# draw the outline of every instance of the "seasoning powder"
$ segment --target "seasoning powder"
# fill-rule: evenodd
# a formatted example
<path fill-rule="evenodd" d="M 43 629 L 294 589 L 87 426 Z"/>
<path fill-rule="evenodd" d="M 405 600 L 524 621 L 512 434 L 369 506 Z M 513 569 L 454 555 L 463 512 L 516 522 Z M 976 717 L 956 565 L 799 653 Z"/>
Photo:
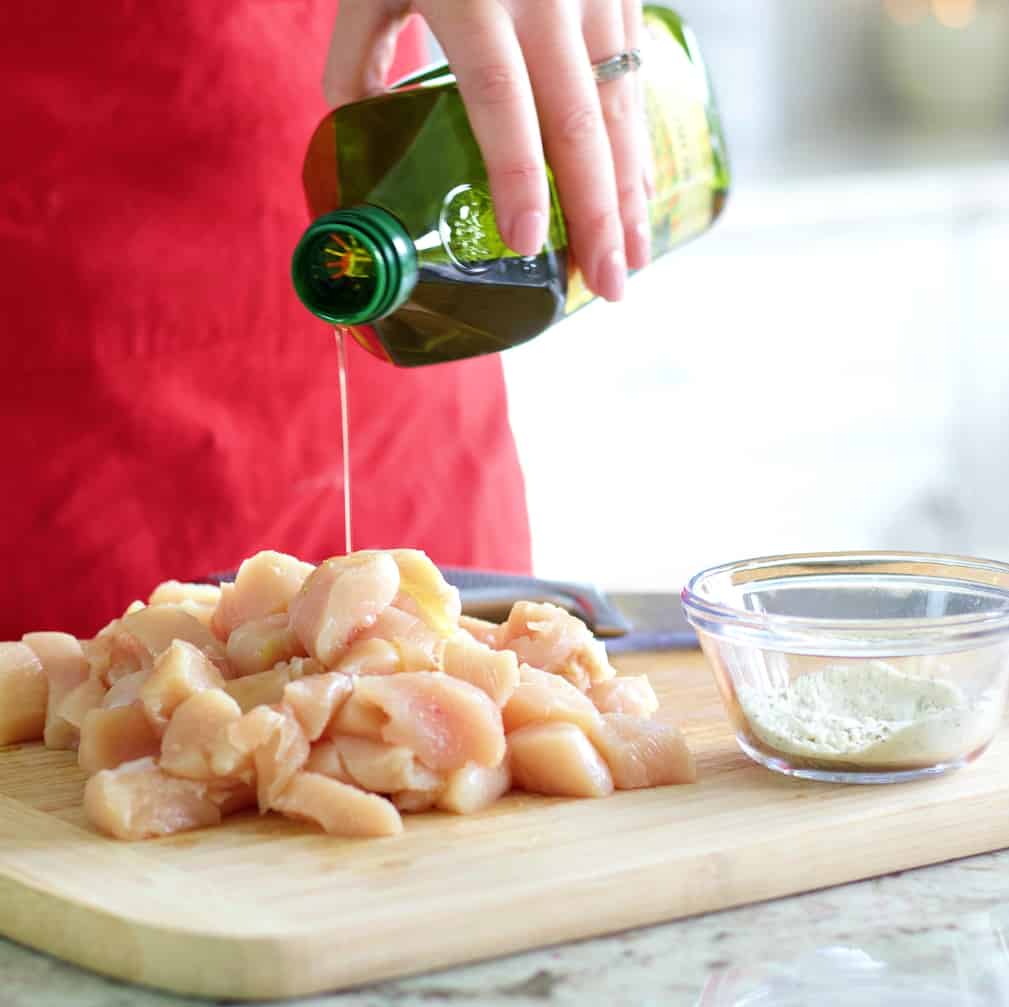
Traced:
<path fill-rule="evenodd" d="M 829 762 L 874 766 L 919 766 L 950 762 L 978 750 L 991 739 L 1001 719 L 1003 704 L 1001 690 L 987 691 L 971 702 L 955 681 L 909 675 L 882 661 L 867 661 L 848 665 L 838 664 L 799 677 L 784 687 L 768 690 L 742 685 L 737 690 L 739 703 L 755 736 L 767 746 L 781 753 Z"/>

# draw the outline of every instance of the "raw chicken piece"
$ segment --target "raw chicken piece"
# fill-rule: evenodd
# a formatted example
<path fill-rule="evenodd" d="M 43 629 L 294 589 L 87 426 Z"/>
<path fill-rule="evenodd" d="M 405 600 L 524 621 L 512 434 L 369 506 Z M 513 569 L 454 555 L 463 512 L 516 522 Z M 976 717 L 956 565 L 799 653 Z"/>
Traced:
<path fill-rule="evenodd" d="M 147 653 L 143 666 L 148 667 L 176 640 L 187 642 L 202 651 L 218 668 L 227 677 L 227 664 L 224 649 L 205 626 L 180 607 L 173 605 L 158 605 L 125 615 L 120 622 L 122 630 L 129 634 L 145 648 Z"/>
<path fill-rule="evenodd" d="M 70 691 L 59 704 L 56 711 L 57 719 L 68 725 L 71 743 L 69 747 L 76 748 L 85 715 L 91 710 L 100 707 L 108 690 L 98 678 L 89 678 Z"/>
<path fill-rule="evenodd" d="M 305 771 L 317 773 L 350 785 L 356 785 L 356 782 L 347 770 L 339 750 L 330 740 L 323 740 L 311 746 L 310 754 L 304 768 Z M 379 746 L 385 748 L 384 743 L 368 741 L 366 739 L 354 738 L 355 741 L 365 741 L 366 744 Z"/>
<path fill-rule="evenodd" d="M 305 819 L 317 823 L 329 834 L 350 837 L 371 837 L 397 835 L 403 831 L 402 821 L 396 808 L 385 799 L 319 774 L 310 772 L 298 772 L 286 788 L 273 799 L 271 807 L 293 818 Z"/>
<path fill-rule="evenodd" d="M 598 725 L 589 732 L 589 737 L 609 767 L 616 787 L 623 790 L 692 782 L 696 781 L 696 769 L 693 757 L 679 731 L 670 725 L 617 713 L 603 715 Z"/>
<path fill-rule="evenodd" d="M 447 583 L 439 569 L 423 551 L 410 549 L 394 549 L 388 553 L 396 562 L 400 575 L 399 599 L 395 604 L 416 615 L 441 637 L 446 638 L 455 633 L 461 612 L 461 602 L 458 590 Z"/>
<path fill-rule="evenodd" d="M 351 676 L 373 674 L 381 675 L 398 673 L 401 669 L 400 651 L 393 645 L 384 639 L 359 639 L 352 644 L 335 665 L 335 669 Z"/>
<path fill-rule="evenodd" d="M 195 693 L 178 706 L 165 729 L 161 742 L 160 767 L 172 775 L 198 780 L 211 780 L 215 775 L 212 766 L 212 758 L 228 726 L 240 719 L 242 715 L 238 705 L 223 689 L 215 688 Z"/>
<path fill-rule="evenodd" d="M 114 632 L 106 635 L 100 635 L 91 640 L 82 641 L 82 649 L 89 664 L 89 677 L 99 679 L 106 687 L 125 676 L 144 669 L 147 652 L 133 637 L 127 634 Z"/>
<path fill-rule="evenodd" d="M 499 624 L 471 616 L 461 615 L 459 619 L 459 627 L 467 632 L 476 640 L 494 649 L 499 649 L 499 640 L 501 629 Z"/>
<path fill-rule="evenodd" d="M 284 688 L 283 703 L 292 711 L 302 728 L 309 742 L 313 742 L 321 737 L 338 711 L 352 691 L 353 683 L 350 677 L 339 672 L 329 672 L 293 681 Z"/>
<path fill-rule="evenodd" d="M 226 727 L 214 740 L 210 753 L 210 768 L 218 778 L 238 779 L 248 782 L 253 780 L 255 775 L 254 757 L 257 750 L 267 744 L 274 733 L 282 729 L 284 717 L 276 706 L 257 706 Z"/>
<path fill-rule="evenodd" d="M 220 601 L 221 589 L 216 585 L 180 582 L 176 580 L 170 580 L 158 585 L 151 594 L 148 600 L 148 606 L 174 604 L 198 620 L 201 624 L 210 629 L 214 613 Z"/>
<path fill-rule="evenodd" d="M 220 593 L 218 602 L 213 611 L 209 627 L 211 631 L 219 641 L 226 642 L 230 635 L 241 622 L 235 586 L 231 581 L 220 584 Z"/>
<path fill-rule="evenodd" d="M 611 774 L 606 764 L 583 732 L 573 724 L 562 722 L 532 724 L 509 734 L 508 741 L 512 778 L 515 786 L 528 792 L 554 796 L 587 797 L 605 797 L 612 793 L 614 788 Z"/>
<path fill-rule="evenodd" d="M 132 672 L 151 668 L 159 656 L 177 639 L 191 644 L 205 654 L 226 677 L 228 670 L 224 648 L 203 624 L 177 605 L 166 604 L 139 608 L 110 623 L 92 640 L 83 644 L 92 675 L 100 678 L 108 687 Z"/>
<path fill-rule="evenodd" d="M 161 742 L 139 704 L 111 709 L 91 709 L 84 717 L 81 727 L 78 754 L 78 762 L 81 769 L 91 774 L 148 756 L 157 755 Z"/>
<path fill-rule="evenodd" d="M 220 599 L 221 589 L 217 585 L 180 582 L 176 580 L 168 580 L 156 586 L 149 597 L 148 606 L 163 604 L 181 604 L 188 602 L 202 606 L 215 607 Z"/>
<path fill-rule="evenodd" d="M 514 652 L 507 650 L 495 650 L 475 640 L 468 633 L 460 632 L 446 643 L 443 660 L 444 671 L 453 677 L 466 681 L 485 692 L 499 707 L 503 707 L 513 694 L 519 682 L 518 660 Z"/>
<path fill-rule="evenodd" d="M 508 619 L 500 629 L 499 646 L 514 651 L 521 662 L 564 677 L 584 693 L 593 683 L 613 677 L 616 673 L 609 662 L 604 645 L 594 637 L 584 623 L 563 609 L 552 604 L 519 601 L 513 606 Z"/>
<path fill-rule="evenodd" d="M 279 665 L 271 670 L 229 681 L 225 685 L 225 689 L 238 703 L 244 714 L 259 706 L 272 706 L 282 701 L 285 688 L 289 683 L 311 675 L 319 674 L 326 671 L 325 666 L 311 658 L 294 658 L 290 661 Z"/>
<path fill-rule="evenodd" d="M 255 674 L 271 669 L 276 665 L 297 656 L 305 656 L 305 649 L 289 624 L 287 613 L 282 612 L 245 622 L 235 628 L 228 638 L 226 649 L 229 664 L 234 674 L 239 677 Z"/>
<path fill-rule="evenodd" d="M 589 698 L 564 678 L 523 664 L 519 669 L 520 682 L 502 711 L 506 733 L 510 733 L 530 723 L 550 721 L 567 721 L 587 730 L 599 720 L 600 715 Z"/>
<path fill-rule="evenodd" d="M 69 749 L 75 747 L 78 732 L 56 715 L 58 708 L 64 697 L 88 677 L 88 664 L 79 641 L 70 634 L 58 632 L 36 632 L 27 634 L 22 638 L 22 642 L 31 648 L 40 661 L 48 683 L 48 689 L 44 733 L 44 740 L 47 747 L 53 749 Z"/>
<path fill-rule="evenodd" d="M 490 805 L 508 792 L 511 786 L 511 774 L 509 761 L 506 757 L 497 767 L 484 767 L 471 764 L 457 770 L 449 775 L 444 788 L 438 796 L 436 804 L 439 809 L 459 814 L 469 814 L 474 813 Z"/>
<path fill-rule="evenodd" d="M 386 794 L 407 790 L 439 790 L 443 782 L 440 776 L 420 764 L 410 749 L 354 737 L 340 736 L 314 746 L 305 767 L 307 771 L 317 772 L 355 785 L 367 791 Z"/>
<path fill-rule="evenodd" d="M 88 818 L 100 830 L 121 839 L 138 840 L 221 823 L 221 810 L 209 796 L 207 784 L 172 777 L 161 771 L 152 758 L 145 758 L 108 770 L 102 770 L 88 780 L 84 792 L 84 808 Z"/>
<path fill-rule="evenodd" d="M 651 717 L 659 708 L 658 700 L 646 675 L 638 676 L 620 676 L 592 684 L 588 694 L 599 711 L 604 714 L 616 713 L 645 718 Z"/>
<path fill-rule="evenodd" d="M 104 695 L 100 705 L 107 709 L 130 705 L 139 700 L 142 687 L 151 676 L 153 669 L 134 672 L 119 679 Z"/>
<path fill-rule="evenodd" d="M 440 672 L 414 671 L 398 675 L 368 676 L 355 680 L 353 699 L 380 709 L 388 719 L 381 730 L 381 740 L 390 745 L 406 745 L 429 768 L 442 772 L 459 769 L 471 761 L 483 766 L 496 766 L 505 755 L 505 733 L 502 728 L 500 712 L 489 697 L 474 686 Z"/>
<path fill-rule="evenodd" d="M 148 679 L 143 683 L 140 694 L 141 703 L 157 732 L 162 732 L 177 707 L 191 696 L 205 689 L 224 687 L 224 679 L 220 672 L 197 647 L 182 640 L 175 640 L 158 658 Z"/>
<path fill-rule="evenodd" d="M 487 766 L 497 765 L 505 755 L 505 742 L 500 711 L 485 693 L 470 684 L 439 672 L 413 672 L 389 676 L 367 676 L 356 680 L 353 698 L 381 709 L 389 719 L 382 729 L 382 741 L 410 748 L 425 765 L 437 771 L 451 771 L 472 762 Z"/>
<path fill-rule="evenodd" d="M 194 618 L 209 631 L 213 632 L 212 625 L 214 615 L 217 605 L 202 605 L 196 602 L 187 600 L 184 600 L 177 603 L 179 608 Z"/>
<path fill-rule="evenodd" d="M 440 669 L 442 653 L 445 645 L 444 637 L 430 628 L 421 618 L 391 604 L 381 612 L 369 628 L 356 635 L 351 649 L 369 641 L 382 640 L 392 646 L 397 656 L 397 672 Z"/>
<path fill-rule="evenodd" d="M 399 811 L 409 813 L 421 813 L 432 809 L 435 805 L 439 792 L 438 790 L 430 790 L 412 791 L 408 790 L 398 792 L 390 795 L 390 800 Z"/>
<path fill-rule="evenodd" d="M 391 556 L 383 553 L 361 553 L 327 560 L 314 570 L 289 606 L 291 625 L 310 655 L 328 666 L 334 665 L 352 638 L 372 625 L 379 614 L 391 603 L 399 588 L 399 570 Z"/>
<path fill-rule="evenodd" d="M 237 570 L 233 584 L 222 584 L 220 598 L 212 623 L 213 630 L 220 639 L 226 640 L 239 624 L 284 611 L 314 569 L 312 565 L 282 553 L 266 550 L 244 560 Z"/>
<path fill-rule="evenodd" d="M 251 780 L 254 772 L 260 812 L 265 812 L 276 795 L 286 787 L 292 776 L 299 771 L 308 759 L 309 744 L 293 713 L 284 706 L 258 706 L 228 725 L 217 735 L 208 751 L 210 768 L 215 774 L 232 779 Z"/>
<path fill-rule="evenodd" d="M 249 783 L 228 781 L 224 782 L 214 781 L 208 784 L 207 796 L 220 810 L 222 816 L 227 816 L 257 806 L 257 798 L 255 786 Z"/>
<path fill-rule="evenodd" d="M 0 643 L 0 746 L 42 739 L 46 723 L 47 707 L 48 681 L 41 662 L 33 649 L 24 643 L 14 642 Z"/>
<path fill-rule="evenodd" d="M 352 736 L 379 742 L 383 742 L 383 730 L 389 722 L 389 718 L 384 711 L 362 697 L 352 693 L 343 704 L 332 721 L 327 732 L 329 736 Z"/>
<path fill-rule="evenodd" d="M 88 664 L 88 677 L 98 679 L 108 688 L 109 683 L 143 668 L 143 657 L 147 651 L 131 636 L 120 631 L 120 620 L 116 619 L 104 627 L 93 639 L 81 641 L 82 651 Z"/>

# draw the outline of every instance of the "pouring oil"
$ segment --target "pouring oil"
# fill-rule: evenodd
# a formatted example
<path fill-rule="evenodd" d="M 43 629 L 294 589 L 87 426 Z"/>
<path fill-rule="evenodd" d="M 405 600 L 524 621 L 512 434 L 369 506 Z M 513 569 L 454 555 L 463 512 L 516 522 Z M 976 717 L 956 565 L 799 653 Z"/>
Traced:
<path fill-rule="evenodd" d="M 352 508 L 351 473 L 349 447 L 350 436 L 349 431 L 349 408 L 347 388 L 346 342 L 345 344 L 346 330 L 342 327 L 335 327 L 334 333 L 338 362 L 338 374 L 341 428 L 343 479 L 343 504 L 345 547 L 345 555 L 352 553 Z"/>

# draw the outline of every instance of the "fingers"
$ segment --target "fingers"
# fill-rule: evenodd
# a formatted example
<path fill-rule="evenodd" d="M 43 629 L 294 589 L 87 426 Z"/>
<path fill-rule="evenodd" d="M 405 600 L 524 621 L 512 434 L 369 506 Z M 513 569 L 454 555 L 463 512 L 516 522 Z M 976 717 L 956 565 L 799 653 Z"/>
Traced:
<path fill-rule="evenodd" d="M 509 247 L 524 256 L 540 253 L 547 236 L 550 205 L 543 153 L 536 116 L 535 104 L 523 56 L 510 16 L 496 0 L 442 0 L 436 3 L 422 0 L 417 5 L 442 46 L 458 82 L 471 125 L 486 163 L 499 231 Z"/>
<path fill-rule="evenodd" d="M 581 3 L 457 0 L 342 0 L 330 45 L 324 77 L 324 95 L 333 106 L 382 91 L 398 32 L 411 6 L 423 13 L 452 66 L 487 168 L 499 231 L 510 248 L 523 255 L 537 255 L 546 240 L 550 208 L 543 149 L 551 165 L 566 219 L 570 254 L 594 292 L 611 301 L 622 298 L 628 265 L 638 269 L 648 261 L 650 240 L 646 195 L 648 157 L 638 74 L 632 74 L 597 86 L 590 65 L 638 44 L 642 33 L 640 0 L 585 0 Z"/>
<path fill-rule="evenodd" d="M 395 54 L 396 38 L 407 16 L 409 4 L 404 0 L 341 0 L 330 41 L 322 82 L 324 96 L 332 108 L 384 91 L 387 74 Z"/>
<path fill-rule="evenodd" d="M 538 109 L 547 159 L 554 173 L 567 224 L 570 249 L 590 288 L 609 301 L 621 299 L 627 272 L 622 221 L 618 206 L 614 163 L 600 101 L 578 16 L 579 9 L 569 4 L 545 3 L 526 6 L 516 24 L 525 54 Z M 616 50 L 622 49 L 622 26 Z"/>
<path fill-rule="evenodd" d="M 608 82 L 598 83 L 597 88 L 609 142 L 609 151 L 613 163 L 618 203 L 628 266 L 635 269 L 645 266 L 650 258 L 650 231 L 642 165 L 642 115 L 635 73 L 630 73 Z M 584 26 L 585 39 L 590 59 L 595 64 L 633 46 L 627 40 L 623 4 L 598 0 L 587 7 Z"/>

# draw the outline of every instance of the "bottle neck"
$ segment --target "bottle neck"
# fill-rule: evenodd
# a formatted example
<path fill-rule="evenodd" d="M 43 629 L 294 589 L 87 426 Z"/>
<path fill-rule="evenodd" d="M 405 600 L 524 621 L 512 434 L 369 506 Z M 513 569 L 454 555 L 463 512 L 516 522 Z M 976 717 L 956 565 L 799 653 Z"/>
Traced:
<path fill-rule="evenodd" d="M 386 211 L 374 206 L 363 205 L 335 211 L 318 218 L 306 230 L 295 249 L 292 260 L 292 278 L 297 295 L 310 311 L 328 322 L 339 325 L 361 325 L 377 320 L 393 312 L 407 300 L 417 281 L 417 258 L 413 242 L 400 222 Z"/>

